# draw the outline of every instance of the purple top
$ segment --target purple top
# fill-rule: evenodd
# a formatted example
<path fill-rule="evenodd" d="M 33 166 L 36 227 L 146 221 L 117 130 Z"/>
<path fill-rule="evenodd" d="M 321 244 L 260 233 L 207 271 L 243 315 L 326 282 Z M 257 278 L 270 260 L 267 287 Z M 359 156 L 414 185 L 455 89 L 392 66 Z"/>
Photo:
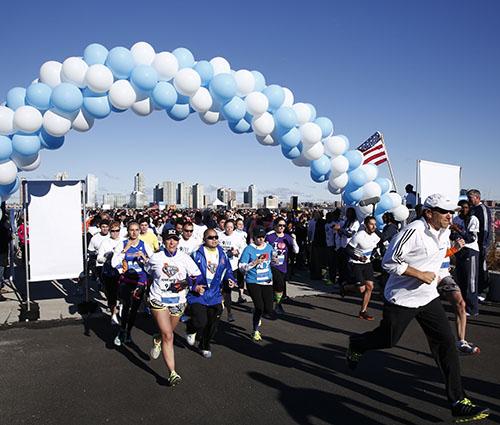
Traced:
<path fill-rule="evenodd" d="M 270 244 L 273 249 L 272 259 L 271 263 L 271 267 L 279 270 L 284 273 L 288 272 L 287 271 L 289 251 L 293 251 L 293 240 L 290 235 L 286 234 L 280 237 L 273 231 L 270 231 L 266 236 L 266 241 Z"/>

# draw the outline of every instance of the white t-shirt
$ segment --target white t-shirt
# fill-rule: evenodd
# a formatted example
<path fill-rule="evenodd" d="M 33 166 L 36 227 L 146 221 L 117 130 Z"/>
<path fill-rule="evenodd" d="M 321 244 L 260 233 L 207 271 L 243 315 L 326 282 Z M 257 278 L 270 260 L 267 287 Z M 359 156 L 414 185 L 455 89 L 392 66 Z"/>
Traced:
<path fill-rule="evenodd" d="M 190 256 L 194 252 L 200 247 L 200 240 L 192 236 L 187 240 L 185 240 L 181 235 L 181 237 L 178 244 L 178 249 L 186 254 Z"/>
<path fill-rule="evenodd" d="M 247 245 L 245 240 L 238 233 L 234 232 L 229 236 L 224 232 L 218 234 L 219 238 L 219 245 L 224 251 L 228 257 L 231 265 L 231 270 L 238 270 L 238 265 L 239 259 L 243 251 Z M 233 249 L 234 254 L 229 253 Z"/>
<path fill-rule="evenodd" d="M 200 245 L 203 240 L 203 235 L 208 226 L 204 225 L 198 225 L 194 223 L 193 224 L 193 233 L 192 237 L 194 237 L 200 241 Z"/>
<path fill-rule="evenodd" d="M 106 261 L 106 260 L 112 256 L 114 251 L 119 244 L 122 243 L 122 238 L 115 239 L 109 238 L 105 238 L 102 242 L 99 247 L 97 257 L 97 265 L 103 265 Z"/>
<path fill-rule="evenodd" d="M 215 274 L 215 273 L 219 264 L 219 250 L 215 248 L 216 249 L 210 249 L 204 246 L 204 252 L 207 263 L 206 276 L 206 280 L 209 288 Z"/>
<path fill-rule="evenodd" d="M 339 231 L 340 238 L 339 239 L 340 246 L 341 248 L 345 248 L 350 241 L 353 236 L 358 230 L 360 226 L 360 224 L 357 220 L 353 220 L 355 221 L 349 226 L 345 226 L 345 221 L 340 222 L 340 227 L 341 227 Z M 351 233 L 351 236 L 348 236 L 347 233 Z"/>
<path fill-rule="evenodd" d="M 465 248 L 469 248 L 475 251 L 479 251 L 479 247 L 478 243 L 477 236 L 480 230 L 480 224 L 478 218 L 471 215 L 467 230 L 465 227 L 464 220 L 459 216 L 453 217 L 453 223 L 459 226 L 463 230 L 461 231 L 466 231 L 470 233 L 475 233 L 476 237 L 475 241 L 464 245 Z"/>
<path fill-rule="evenodd" d="M 104 236 L 100 233 L 98 233 L 94 235 L 90 241 L 88 248 L 88 252 L 95 253 L 97 253 L 101 244 L 103 240 L 111 238 L 109 232 L 108 234 Z"/>
<path fill-rule="evenodd" d="M 201 274 L 200 271 L 192 258 L 183 252 L 177 250 L 174 256 L 164 254 L 167 252 L 163 249 L 158 252 L 154 253 L 145 267 L 145 271 L 152 276 L 153 280 L 149 293 L 149 300 L 153 299 L 167 306 L 177 305 L 186 302 L 187 289 L 183 289 L 178 293 L 173 286 L 176 282 L 185 280 L 189 276 L 197 276 Z"/>
<path fill-rule="evenodd" d="M 353 247 L 358 256 L 364 256 L 368 259 L 365 262 L 350 258 L 349 261 L 355 264 L 366 264 L 370 263 L 370 257 L 373 250 L 377 245 L 380 240 L 379 236 L 374 232 L 369 234 L 364 230 L 360 230 L 353 236 L 349 243 L 349 245 Z"/>

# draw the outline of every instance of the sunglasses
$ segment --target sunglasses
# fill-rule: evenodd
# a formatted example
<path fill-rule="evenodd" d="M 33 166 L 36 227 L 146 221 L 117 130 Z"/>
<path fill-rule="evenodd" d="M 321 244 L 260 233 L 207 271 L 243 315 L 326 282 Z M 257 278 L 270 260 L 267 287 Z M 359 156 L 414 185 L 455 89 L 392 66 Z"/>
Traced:
<path fill-rule="evenodd" d="M 111 229 L 110 232 L 120 232 L 120 229 Z"/>
<path fill-rule="evenodd" d="M 183 229 L 184 232 L 188 233 L 192 233 L 193 231 L 193 229 Z"/>
<path fill-rule="evenodd" d="M 278 224 L 277 227 L 286 227 L 286 225 L 284 224 Z"/>
<path fill-rule="evenodd" d="M 220 238 L 216 235 L 212 236 L 208 236 L 207 235 L 206 240 L 217 240 Z"/>
<path fill-rule="evenodd" d="M 454 214 L 454 211 L 451 211 L 436 207 L 431 210 L 439 213 L 442 214 Z"/>

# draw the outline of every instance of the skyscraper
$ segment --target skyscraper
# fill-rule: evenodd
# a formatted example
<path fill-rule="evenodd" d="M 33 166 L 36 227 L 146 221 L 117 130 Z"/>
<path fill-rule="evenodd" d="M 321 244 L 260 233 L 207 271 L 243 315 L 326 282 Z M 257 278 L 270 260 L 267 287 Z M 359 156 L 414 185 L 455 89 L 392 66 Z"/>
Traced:
<path fill-rule="evenodd" d="M 163 185 L 157 184 L 153 189 L 153 202 L 156 203 L 163 202 Z"/>
<path fill-rule="evenodd" d="M 256 185 L 251 184 L 248 188 L 248 199 L 249 207 L 252 208 L 257 208 L 257 188 L 254 186 Z"/>
<path fill-rule="evenodd" d="M 138 172 L 134 177 L 134 191 L 145 193 L 145 182 L 144 175 L 142 172 Z"/>
<path fill-rule="evenodd" d="M 264 197 L 264 208 L 275 209 L 277 209 L 279 205 L 279 201 L 277 196 L 273 195 L 269 195 L 269 196 Z"/>
<path fill-rule="evenodd" d="M 163 202 L 167 205 L 176 205 L 177 203 L 177 190 L 176 192 L 177 187 L 176 183 L 171 181 L 164 181 L 163 184 Z"/>
<path fill-rule="evenodd" d="M 204 200 L 204 188 L 202 184 L 197 183 L 192 186 L 193 198 L 193 208 L 197 209 L 201 209 L 205 207 Z"/>
<path fill-rule="evenodd" d="M 97 203 L 98 179 L 95 175 L 89 174 L 86 177 L 86 204 L 90 206 L 95 206 Z"/>
<path fill-rule="evenodd" d="M 226 205 L 228 202 L 228 192 L 226 188 L 222 187 L 217 189 L 217 198 Z"/>

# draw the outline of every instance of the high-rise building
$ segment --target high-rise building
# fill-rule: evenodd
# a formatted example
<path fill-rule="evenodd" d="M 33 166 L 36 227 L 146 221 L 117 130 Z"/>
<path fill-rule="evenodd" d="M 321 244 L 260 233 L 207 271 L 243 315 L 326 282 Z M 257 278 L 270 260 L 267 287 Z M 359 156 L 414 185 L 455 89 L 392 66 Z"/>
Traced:
<path fill-rule="evenodd" d="M 223 187 L 217 189 L 217 198 L 222 202 L 225 204 L 227 204 L 229 199 L 229 194 L 227 189 Z"/>
<path fill-rule="evenodd" d="M 115 196 L 115 207 L 119 208 L 123 207 L 127 205 L 127 195 L 120 193 L 116 193 Z"/>
<path fill-rule="evenodd" d="M 103 195 L 103 199 L 102 204 L 104 205 L 108 205 L 109 207 L 114 208 L 115 206 L 115 195 L 112 193 L 107 193 Z"/>
<path fill-rule="evenodd" d="M 177 184 L 177 204 L 182 207 L 185 208 L 192 208 L 193 203 L 192 196 L 192 187 L 189 183 L 183 182 L 181 182 Z"/>
<path fill-rule="evenodd" d="M 98 178 L 92 174 L 88 174 L 86 177 L 86 205 L 93 206 L 97 205 Z"/>
<path fill-rule="evenodd" d="M 277 209 L 279 205 L 279 201 L 277 196 L 273 195 L 269 195 L 269 196 L 264 197 L 264 208 L 273 209 Z"/>
<path fill-rule="evenodd" d="M 236 191 L 232 190 L 233 189 L 228 189 L 228 202 L 234 201 L 235 203 L 236 201 Z"/>
<path fill-rule="evenodd" d="M 291 209 L 295 210 L 298 209 L 298 204 L 299 206 L 298 200 L 298 196 L 294 195 L 290 197 L 290 203 Z"/>
<path fill-rule="evenodd" d="M 176 192 L 177 185 L 175 182 L 169 181 L 164 181 L 161 186 L 163 192 L 162 196 L 162 200 L 165 204 L 166 205 L 176 205 L 177 203 L 177 190 Z"/>
<path fill-rule="evenodd" d="M 243 194 L 243 203 L 245 204 L 249 204 L 249 193 L 248 191 L 244 191 Z"/>
<path fill-rule="evenodd" d="M 205 207 L 204 200 L 205 196 L 204 195 L 204 189 L 203 185 L 197 183 L 192 186 L 192 193 L 193 203 L 192 207 L 196 209 L 201 209 Z"/>
<path fill-rule="evenodd" d="M 248 203 L 250 208 L 257 208 L 257 189 L 255 185 L 251 184 L 248 188 Z"/>
<path fill-rule="evenodd" d="M 142 172 L 138 172 L 134 177 L 134 191 L 145 193 L 145 182 L 144 175 Z"/>
<path fill-rule="evenodd" d="M 130 196 L 129 206 L 132 208 L 142 208 L 147 205 L 147 201 L 146 197 L 144 193 L 139 191 L 134 191 Z"/>
<path fill-rule="evenodd" d="M 153 189 L 153 202 L 156 203 L 163 202 L 163 185 L 157 184 Z"/>

